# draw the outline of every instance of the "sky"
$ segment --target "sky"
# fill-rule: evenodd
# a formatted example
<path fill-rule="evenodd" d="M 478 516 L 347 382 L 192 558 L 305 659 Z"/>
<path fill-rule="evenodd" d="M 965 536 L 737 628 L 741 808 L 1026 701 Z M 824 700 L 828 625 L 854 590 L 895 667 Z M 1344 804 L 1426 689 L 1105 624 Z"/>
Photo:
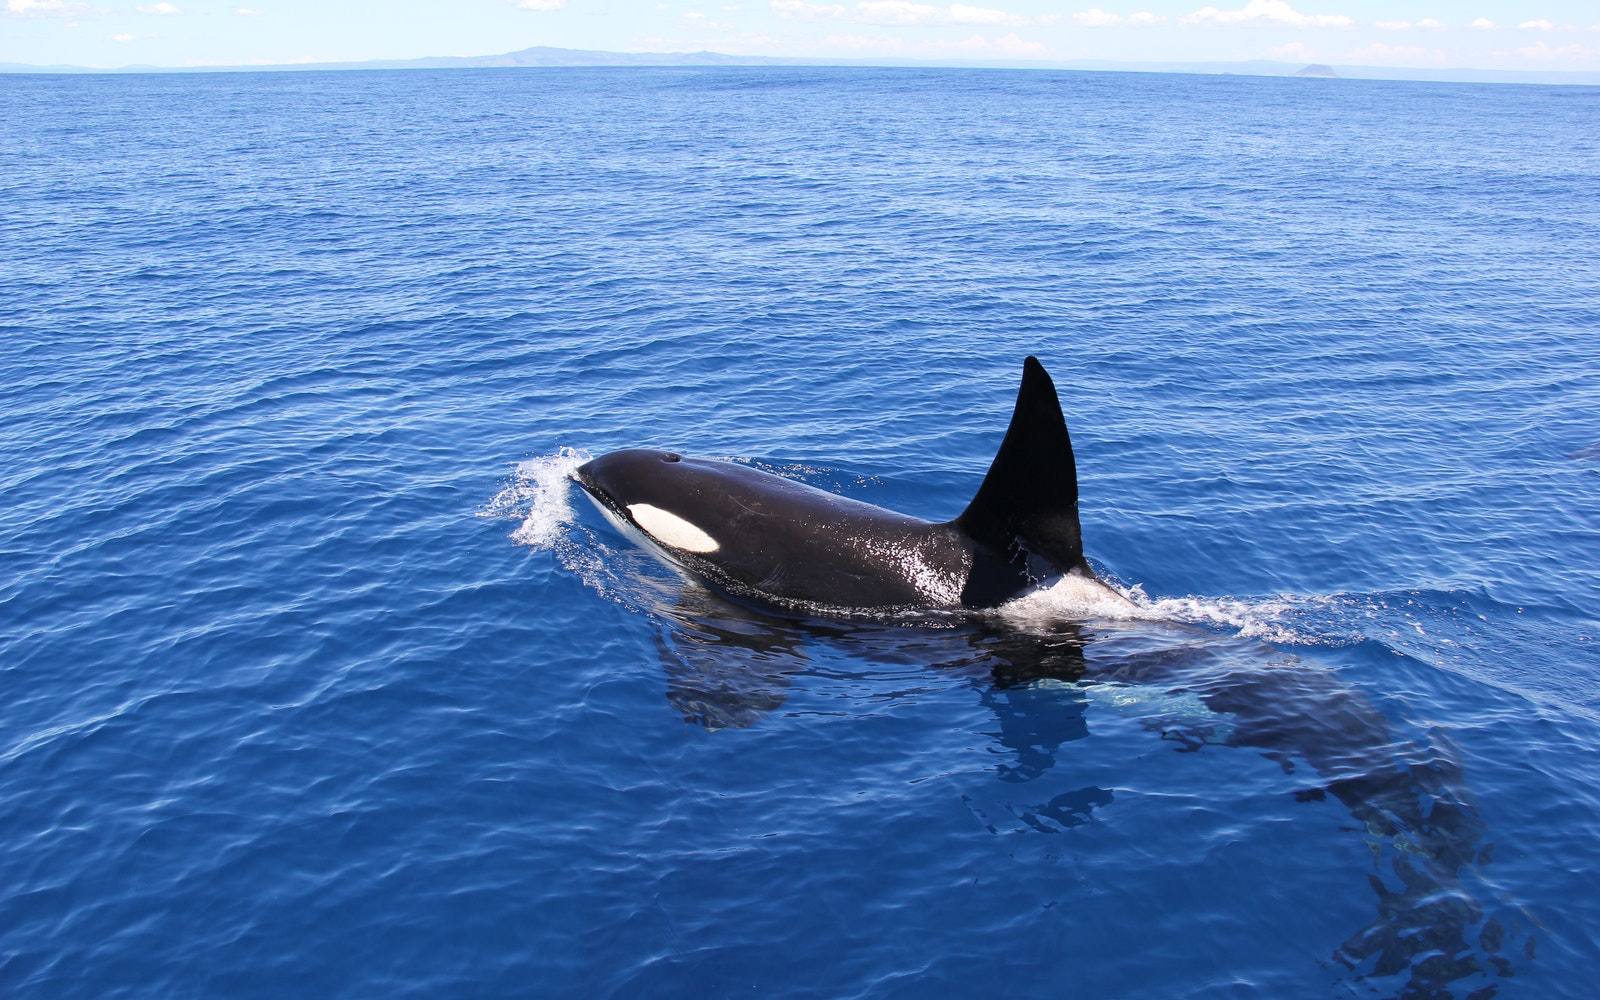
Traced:
<path fill-rule="evenodd" d="M 1133 0 L 1091 0 L 973 0 L 973 4 L 883 0 L 249 0 L 150 0 L 111 5 L 91 0 L 0 0 L 0 63 L 63 64 L 93 67 L 231 65 L 488 55 L 541 46 L 636 52 L 716 51 L 728 54 L 825 58 L 1014 61 L 1275 61 L 1397 67 L 1600 71 L 1600 0 Z"/>

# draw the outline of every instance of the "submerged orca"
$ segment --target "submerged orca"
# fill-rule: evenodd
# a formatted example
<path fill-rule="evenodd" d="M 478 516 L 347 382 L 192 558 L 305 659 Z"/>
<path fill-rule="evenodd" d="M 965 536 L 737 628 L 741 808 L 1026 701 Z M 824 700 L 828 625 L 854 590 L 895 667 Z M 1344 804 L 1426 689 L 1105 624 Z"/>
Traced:
<path fill-rule="evenodd" d="M 991 608 L 1037 586 L 1066 584 L 1077 598 L 1124 600 L 1098 580 L 1083 556 L 1074 455 L 1055 387 L 1042 365 L 1032 355 L 1027 360 L 1009 429 L 982 485 L 964 512 L 951 521 L 935 523 L 854 500 L 731 462 L 686 458 L 672 452 L 632 449 L 607 454 L 578 467 L 573 476 L 616 524 L 640 532 L 660 554 L 695 576 L 734 595 L 797 610 L 826 614 L 885 614 Z"/>

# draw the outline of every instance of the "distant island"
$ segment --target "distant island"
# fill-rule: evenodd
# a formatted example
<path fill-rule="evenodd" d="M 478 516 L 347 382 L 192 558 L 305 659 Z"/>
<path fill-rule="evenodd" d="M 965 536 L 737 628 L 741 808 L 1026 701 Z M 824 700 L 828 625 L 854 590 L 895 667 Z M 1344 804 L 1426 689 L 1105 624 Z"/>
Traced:
<path fill-rule="evenodd" d="M 0 73 L 120 73 L 289 72 L 365 70 L 420 70 L 567 67 L 669 67 L 800 66 L 1017 69 L 1165 73 L 1435 81 L 1442 82 L 1600 85 L 1600 71 L 1530 71 L 1307 65 L 1261 60 L 1242 62 L 1117 62 L 1105 60 L 1046 61 L 947 59 L 862 59 L 744 56 L 704 51 L 688 53 L 617 52 L 537 46 L 498 55 L 429 57 L 410 59 L 259 65 L 223 65 L 170 67 L 134 65 L 111 68 L 0 63 Z"/>

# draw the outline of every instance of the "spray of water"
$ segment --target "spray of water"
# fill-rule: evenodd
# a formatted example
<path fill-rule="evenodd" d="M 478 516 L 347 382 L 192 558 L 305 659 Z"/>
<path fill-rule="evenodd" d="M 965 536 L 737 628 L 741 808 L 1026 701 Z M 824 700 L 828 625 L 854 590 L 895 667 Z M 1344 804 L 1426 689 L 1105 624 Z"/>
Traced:
<path fill-rule="evenodd" d="M 1327 611 L 1328 599 L 1281 596 L 1268 598 L 1202 597 L 1150 598 L 1140 586 L 1127 587 L 1108 580 L 1104 587 L 1068 575 L 1052 585 L 1023 595 L 998 609 L 1001 617 L 1017 627 L 1046 629 L 1059 622 L 1104 621 L 1152 621 L 1204 626 L 1275 643 L 1314 645 L 1349 641 L 1347 634 L 1332 635 L 1315 624 Z M 651 559 L 636 550 L 617 552 L 579 522 L 572 505 L 572 473 L 591 457 L 580 449 L 562 448 L 554 454 L 537 456 L 519 463 L 503 488 L 479 512 L 480 516 L 517 521 L 511 537 L 516 544 L 553 553 L 561 565 L 603 596 L 629 604 L 647 587 L 638 580 L 662 575 Z"/>
<path fill-rule="evenodd" d="M 590 459 L 586 452 L 563 447 L 555 454 L 531 458 L 518 464 L 511 479 L 480 512 L 480 516 L 513 519 L 521 522 L 510 536 L 517 544 L 543 550 L 555 550 L 566 536 L 575 519 L 570 500 L 571 473 Z"/>
<path fill-rule="evenodd" d="M 1317 624 L 1327 603 L 1326 598 L 1279 596 L 1256 598 L 1193 596 L 1151 599 L 1141 586 L 1124 586 L 1108 579 L 1104 587 L 1085 583 L 1081 578 L 1067 576 L 1052 585 L 1022 595 L 998 609 L 1003 618 L 1021 628 L 1047 629 L 1056 623 L 1089 621 L 1116 622 L 1148 621 L 1195 625 L 1279 644 L 1319 645 L 1349 642 L 1347 634 L 1332 634 Z"/>
<path fill-rule="evenodd" d="M 600 596 L 640 611 L 648 610 L 666 600 L 659 591 L 676 577 L 663 574 L 660 564 L 644 552 L 630 545 L 620 551 L 580 521 L 571 501 L 576 493 L 571 474 L 591 457 L 584 451 L 565 447 L 550 455 L 536 456 L 519 463 L 502 489 L 478 512 L 479 516 L 516 521 L 516 526 L 509 536 L 515 544 L 552 554 L 559 565 Z"/>

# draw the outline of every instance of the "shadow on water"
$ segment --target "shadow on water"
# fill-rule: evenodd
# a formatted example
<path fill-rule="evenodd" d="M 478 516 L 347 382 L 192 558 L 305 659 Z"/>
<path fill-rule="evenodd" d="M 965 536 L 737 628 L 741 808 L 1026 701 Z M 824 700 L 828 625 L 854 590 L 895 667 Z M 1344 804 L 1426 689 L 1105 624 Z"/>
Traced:
<path fill-rule="evenodd" d="M 1313 776 L 1297 801 L 1338 800 L 1360 825 L 1374 853 L 1375 868 L 1366 876 L 1377 901 L 1377 917 L 1338 946 L 1332 958 L 1364 993 L 1413 1000 L 1456 997 L 1483 1000 L 1496 996 L 1499 980 L 1513 976 L 1513 957 L 1532 958 L 1533 939 L 1487 913 L 1462 878 L 1488 862 L 1492 847 L 1466 788 L 1458 755 L 1445 734 L 1430 730 L 1424 742 L 1401 738 L 1369 699 L 1330 670 L 1256 640 L 1231 638 L 1191 627 L 1152 623 L 1106 627 L 1063 623 L 1042 634 L 979 621 L 948 628 L 860 625 L 786 619 L 686 584 L 673 602 L 658 606 L 658 643 L 672 707 L 706 730 L 750 727 L 785 704 L 794 680 L 813 668 L 806 647 L 832 644 L 871 661 L 924 666 L 968 681 L 998 724 L 993 734 L 1010 759 L 995 766 L 1000 782 L 1030 782 L 1051 768 L 1062 745 L 1089 736 L 1091 698 L 1127 694 L 1143 727 L 1186 754 L 1217 746 L 1254 749 L 1293 775 L 1305 767 Z M 1083 825 L 1114 799 L 1112 790 L 1089 786 L 1013 812 L 1018 822 L 1044 833 Z"/>

